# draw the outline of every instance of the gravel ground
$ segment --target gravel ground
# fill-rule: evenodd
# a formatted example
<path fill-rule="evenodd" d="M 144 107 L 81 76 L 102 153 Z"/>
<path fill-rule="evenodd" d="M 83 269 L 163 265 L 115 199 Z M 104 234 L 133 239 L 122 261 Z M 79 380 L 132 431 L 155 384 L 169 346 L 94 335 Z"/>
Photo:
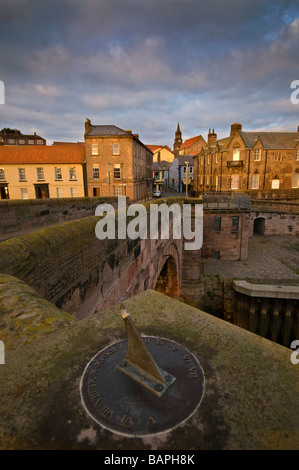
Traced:
<path fill-rule="evenodd" d="M 251 279 L 258 282 L 293 284 L 299 284 L 299 237 L 292 236 L 286 237 L 272 236 L 274 237 L 267 237 L 256 235 L 249 240 L 248 259 L 245 261 L 228 261 L 202 260 L 202 270 L 205 275 L 214 275 L 219 274 L 224 278 Z"/>

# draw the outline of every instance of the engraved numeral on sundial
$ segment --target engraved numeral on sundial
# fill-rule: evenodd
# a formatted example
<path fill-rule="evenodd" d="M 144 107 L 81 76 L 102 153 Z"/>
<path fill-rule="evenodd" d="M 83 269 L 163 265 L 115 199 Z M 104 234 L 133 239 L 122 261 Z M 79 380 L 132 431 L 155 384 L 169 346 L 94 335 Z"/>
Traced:
<path fill-rule="evenodd" d="M 163 338 L 158 338 L 155 343 L 158 345 L 159 345 L 163 346 L 166 342 L 166 340 L 161 339 Z"/>
<path fill-rule="evenodd" d="M 105 406 L 100 412 L 101 416 L 103 416 L 109 419 L 111 419 L 114 411 L 108 406 Z"/>
<path fill-rule="evenodd" d="M 153 417 L 151 415 L 148 419 L 147 424 L 147 426 L 153 425 L 157 424 L 157 423 Z"/>
<path fill-rule="evenodd" d="M 184 362 L 186 363 L 190 363 L 191 361 L 191 357 L 189 355 L 185 355 L 183 358 Z"/>
<path fill-rule="evenodd" d="M 121 423 L 126 426 L 133 426 L 134 424 L 134 423 L 131 417 L 126 415 L 123 415 L 121 419 Z"/>
<path fill-rule="evenodd" d="M 189 376 L 192 377 L 198 377 L 198 372 L 195 367 L 191 367 L 188 372 Z"/>
<path fill-rule="evenodd" d="M 97 391 L 98 390 L 91 390 L 93 391 L 89 391 L 89 395 L 92 402 L 95 406 L 97 406 L 101 400 L 101 398 Z"/>

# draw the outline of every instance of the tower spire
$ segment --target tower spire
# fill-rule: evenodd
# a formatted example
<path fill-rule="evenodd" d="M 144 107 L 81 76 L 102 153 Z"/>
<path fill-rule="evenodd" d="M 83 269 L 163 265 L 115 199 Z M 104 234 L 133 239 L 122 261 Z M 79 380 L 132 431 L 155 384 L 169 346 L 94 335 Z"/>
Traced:
<path fill-rule="evenodd" d="M 174 149 L 173 147 L 175 155 L 179 154 L 178 153 L 178 151 L 181 146 L 183 142 L 182 141 L 182 135 L 179 124 L 178 122 L 177 131 L 175 132 Z"/>

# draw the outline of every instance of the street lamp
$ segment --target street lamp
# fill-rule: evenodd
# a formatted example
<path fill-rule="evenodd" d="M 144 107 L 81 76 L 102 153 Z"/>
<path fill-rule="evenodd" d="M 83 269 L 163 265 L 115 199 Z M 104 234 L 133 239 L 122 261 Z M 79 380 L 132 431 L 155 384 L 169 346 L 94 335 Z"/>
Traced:
<path fill-rule="evenodd" d="M 186 172 L 185 176 L 186 180 L 186 197 L 188 197 L 188 181 L 189 175 L 188 166 L 188 162 L 184 162 L 186 163 Z"/>

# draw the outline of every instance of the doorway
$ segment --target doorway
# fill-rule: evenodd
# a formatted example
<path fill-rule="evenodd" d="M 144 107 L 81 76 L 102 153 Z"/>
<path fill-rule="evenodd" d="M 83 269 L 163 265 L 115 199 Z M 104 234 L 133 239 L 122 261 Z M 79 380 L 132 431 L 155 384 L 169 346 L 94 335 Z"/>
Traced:
<path fill-rule="evenodd" d="M 35 184 L 35 189 L 36 197 L 37 199 L 44 198 L 49 198 L 49 193 L 48 184 Z"/>
<path fill-rule="evenodd" d="M 264 236 L 265 230 L 265 218 L 263 217 L 259 217 L 254 220 L 254 226 L 253 233 L 254 235 L 258 234 Z"/>

